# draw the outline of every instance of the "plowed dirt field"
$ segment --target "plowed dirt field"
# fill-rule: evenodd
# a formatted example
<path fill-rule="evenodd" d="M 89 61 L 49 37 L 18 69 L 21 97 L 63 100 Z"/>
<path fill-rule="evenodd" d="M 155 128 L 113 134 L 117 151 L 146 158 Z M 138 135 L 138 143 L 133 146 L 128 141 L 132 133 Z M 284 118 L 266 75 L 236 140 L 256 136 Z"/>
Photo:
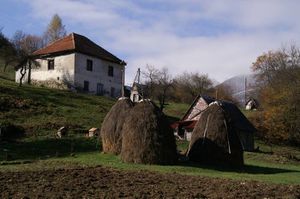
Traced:
<path fill-rule="evenodd" d="M 289 185 L 267 184 L 259 182 L 249 181 L 238 181 L 226 179 L 195 176 L 187 176 L 174 173 L 170 174 L 165 174 L 146 171 L 126 171 L 99 166 L 97 167 L 81 168 L 59 169 L 55 170 L 15 172 L 0 172 L 0 198 L 300 198 L 300 185 Z"/>

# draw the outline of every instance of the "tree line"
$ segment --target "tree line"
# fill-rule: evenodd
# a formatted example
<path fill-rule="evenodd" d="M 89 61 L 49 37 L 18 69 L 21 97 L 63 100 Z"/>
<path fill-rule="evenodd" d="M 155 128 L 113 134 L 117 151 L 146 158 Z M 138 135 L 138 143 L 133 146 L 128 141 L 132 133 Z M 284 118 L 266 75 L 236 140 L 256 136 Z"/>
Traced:
<path fill-rule="evenodd" d="M 166 104 L 170 101 L 180 103 L 184 103 L 191 104 L 194 100 L 199 94 L 211 96 L 223 100 L 227 100 L 235 102 L 234 98 L 225 90 L 229 90 L 223 86 L 215 86 L 212 79 L 208 75 L 195 72 L 186 72 L 182 74 L 172 77 L 167 67 L 159 69 L 151 65 L 147 65 L 142 72 L 142 76 L 143 92 L 144 97 L 153 99 L 158 101 L 161 110 L 163 110 Z"/>
<path fill-rule="evenodd" d="M 3 69 L 4 73 L 8 67 L 13 67 L 17 70 L 20 69 L 20 86 L 22 85 L 23 79 L 28 72 L 28 83 L 30 84 L 31 79 L 30 76 L 32 67 L 39 67 L 39 65 L 31 54 L 35 51 L 43 47 L 60 38 L 64 37 L 67 33 L 65 27 L 62 22 L 62 20 L 56 13 L 52 18 L 45 31 L 41 36 L 37 35 L 24 33 L 23 31 L 19 30 L 16 31 L 12 38 L 8 38 L 2 33 L 2 29 L 0 29 L 0 58 L 3 62 Z"/>

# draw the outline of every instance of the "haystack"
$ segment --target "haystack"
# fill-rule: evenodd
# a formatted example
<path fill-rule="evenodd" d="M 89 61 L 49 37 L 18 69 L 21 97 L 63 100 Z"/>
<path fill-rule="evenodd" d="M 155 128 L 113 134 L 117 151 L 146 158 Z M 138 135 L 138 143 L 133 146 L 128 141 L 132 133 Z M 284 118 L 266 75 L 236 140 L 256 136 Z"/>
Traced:
<path fill-rule="evenodd" d="M 111 109 L 107 114 L 102 124 L 100 135 L 101 135 L 103 152 L 107 153 L 118 154 L 121 152 L 122 142 L 122 130 L 125 119 L 128 115 L 133 106 L 133 104 L 130 99 L 126 98 L 120 98 L 114 105 Z"/>
<path fill-rule="evenodd" d="M 243 165 L 243 151 L 242 146 L 239 140 L 237 133 L 234 128 L 229 114 L 223 109 L 221 104 L 214 103 L 201 113 L 200 118 L 197 123 L 192 133 L 191 141 L 189 147 L 187 155 L 191 161 L 213 164 L 223 164 L 233 166 L 239 166 Z"/>
<path fill-rule="evenodd" d="M 126 119 L 123 129 L 122 138 L 122 145 L 121 158 L 123 162 L 139 163 L 148 164 L 174 164 L 177 159 L 176 145 L 175 140 L 172 129 L 170 127 L 166 117 L 153 102 L 149 101 L 143 101 L 136 104 Z"/>

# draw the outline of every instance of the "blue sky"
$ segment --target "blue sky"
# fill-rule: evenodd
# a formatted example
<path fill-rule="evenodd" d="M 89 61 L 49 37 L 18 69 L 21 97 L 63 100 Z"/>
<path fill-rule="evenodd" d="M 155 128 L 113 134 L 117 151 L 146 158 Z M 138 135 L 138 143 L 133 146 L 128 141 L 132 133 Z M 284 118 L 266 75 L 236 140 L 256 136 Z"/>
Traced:
<path fill-rule="evenodd" d="M 147 64 L 156 66 L 157 68 L 168 67 L 170 72 L 174 76 L 187 72 L 196 72 L 207 74 L 212 78 L 220 82 L 235 75 L 249 73 L 251 64 L 262 53 L 272 49 L 277 49 L 292 43 L 299 44 L 300 36 L 300 1 L 296 0 L 200 0 L 148 0 L 143 1 L 135 0 L 30 0 L 1 0 L 0 13 L 0 25 L 3 29 L 4 34 L 10 37 L 18 30 L 22 30 L 27 33 L 41 35 L 44 31 L 52 16 L 56 13 L 61 16 L 68 32 L 75 32 L 86 36 L 128 63 L 126 73 L 126 82 L 131 82 L 138 67 L 144 68 Z"/>

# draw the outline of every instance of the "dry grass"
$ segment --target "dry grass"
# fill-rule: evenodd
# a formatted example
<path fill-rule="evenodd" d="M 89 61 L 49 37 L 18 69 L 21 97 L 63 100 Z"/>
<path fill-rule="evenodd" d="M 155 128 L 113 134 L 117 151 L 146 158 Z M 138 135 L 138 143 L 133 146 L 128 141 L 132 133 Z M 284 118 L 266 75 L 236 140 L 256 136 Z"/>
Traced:
<path fill-rule="evenodd" d="M 221 106 L 214 104 L 216 105 L 209 106 L 202 114 L 193 131 L 188 153 L 190 160 L 200 162 L 219 164 L 219 163 L 228 164 L 234 166 L 238 166 L 243 165 L 243 151 L 236 132 L 230 120 L 230 116 L 223 110 Z"/>
<path fill-rule="evenodd" d="M 127 117 L 123 128 L 122 141 L 122 148 L 121 157 L 122 161 L 127 162 L 137 163 L 152 164 L 171 164 L 175 163 L 177 158 L 176 149 L 176 145 L 172 130 L 169 125 L 165 116 L 157 107 L 154 103 L 147 101 L 138 103 L 131 111 L 131 112 Z"/>
<path fill-rule="evenodd" d="M 115 104 L 107 114 L 102 124 L 101 133 L 102 144 L 103 148 L 103 152 L 108 153 L 114 154 L 118 154 L 121 152 L 122 142 L 122 132 L 123 126 L 125 119 L 133 106 L 133 104 L 130 99 L 124 98 L 126 99 L 121 99 L 116 102 Z"/>

